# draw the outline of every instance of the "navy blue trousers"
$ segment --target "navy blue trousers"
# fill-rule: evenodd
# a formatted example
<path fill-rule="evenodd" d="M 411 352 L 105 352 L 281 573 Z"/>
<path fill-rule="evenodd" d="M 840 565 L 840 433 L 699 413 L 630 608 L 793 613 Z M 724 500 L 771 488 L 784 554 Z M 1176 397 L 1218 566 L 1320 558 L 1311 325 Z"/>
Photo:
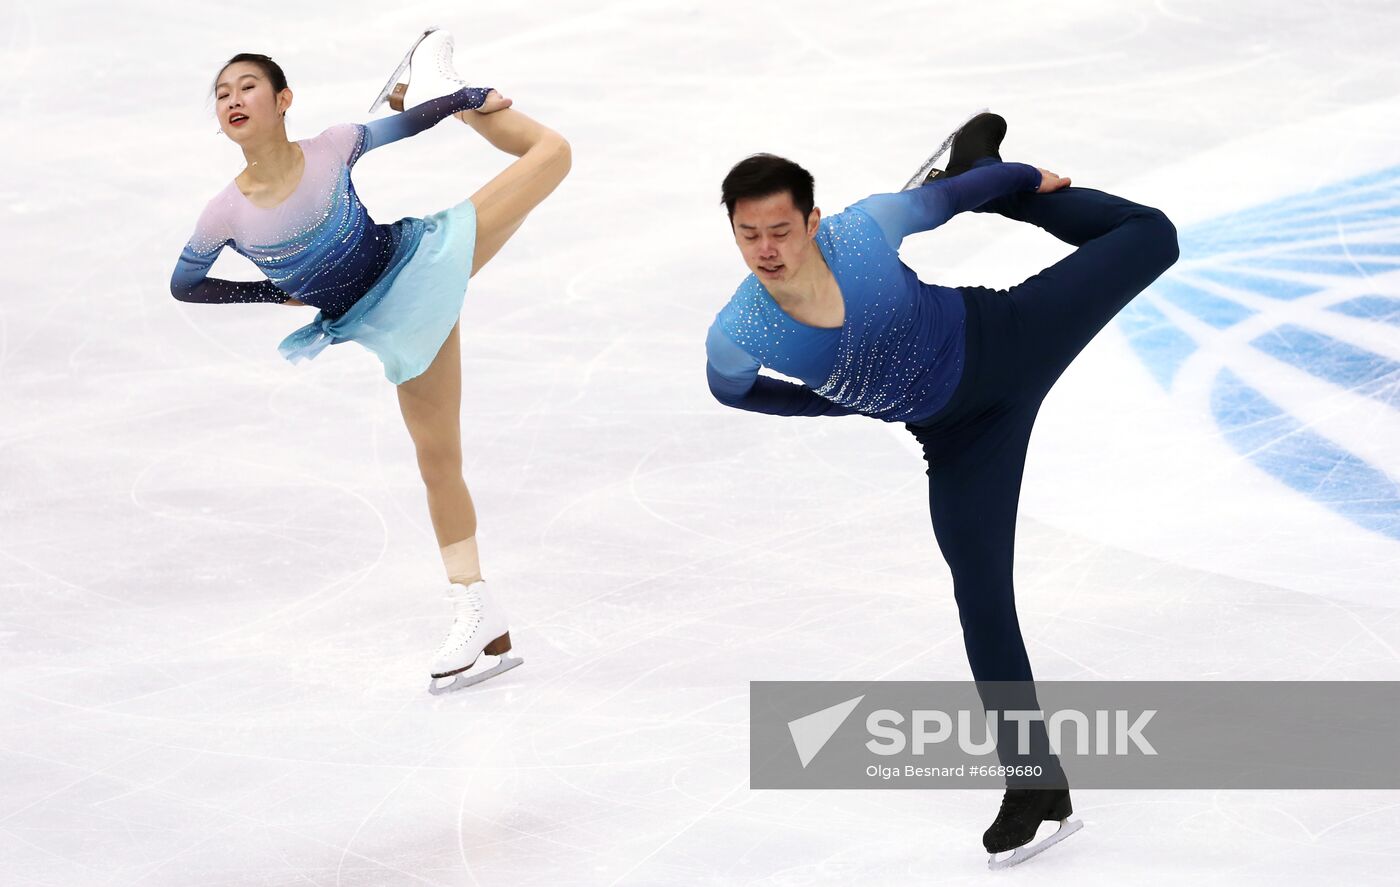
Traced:
<path fill-rule="evenodd" d="M 1124 306 L 1178 259 L 1176 229 L 1162 212 L 1092 189 L 1068 188 L 1054 193 L 1011 195 L 978 208 L 1035 225 L 1077 248 L 1071 255 L 1007 291 L 965 287 L 967 349 L 962 378 L 950 402 L 931 418 L 908 426 L 922 446 L 928 469 L 931 519 L 939 547 L 950 568 L 967 655 L 984 703 L 989 709 L 1036 708 L 1033 685 L 987 685 L 983 682 L 1031 682 L 1032 672 L 1016 613 L 1012 576 L 1016 517 L 1027 448 L 1039 406 L 1057 379 L 1083 348 Z"/>

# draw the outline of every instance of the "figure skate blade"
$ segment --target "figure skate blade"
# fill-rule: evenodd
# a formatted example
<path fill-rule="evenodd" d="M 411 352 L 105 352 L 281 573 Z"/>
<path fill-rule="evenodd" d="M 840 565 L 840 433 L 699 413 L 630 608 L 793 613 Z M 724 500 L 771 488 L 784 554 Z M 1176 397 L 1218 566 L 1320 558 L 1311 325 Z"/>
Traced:
<path fill-rule="evenodd" d="M 371 106 L 368 112 L 372 113 L 385 102 L 398 84 L 400 77 L 410 64 L 413 54 L 424 39 L 438 29 L 437 27 L 430 27 L 421 34 L 415 41 L 386 83 L 381 92 Z"/>
<path fill-rule="evenodd" d="M 495 665 L 486 665 L 480 659 L 470 668 L 452 675 L 430 678 L 429 693 L 433 695 L 441 695 L 468 687 L 482 682 L 523 664 L 524 658 L 504 655 L 493 658 L 484 653 L 482 659 L 496 658 Z"/>
<path fill-rule="evenodd" d="M 1001 870 L 1021 863 L 1035 856 L 1083 828 L 1083 821 L 1072 817 L 1060 822 L 1059 827 L 1055 832 L 1039 842 L 1016 848 L 999 861 L 996 854 L 989 855 L 988 866 L 990 870 Z"/>

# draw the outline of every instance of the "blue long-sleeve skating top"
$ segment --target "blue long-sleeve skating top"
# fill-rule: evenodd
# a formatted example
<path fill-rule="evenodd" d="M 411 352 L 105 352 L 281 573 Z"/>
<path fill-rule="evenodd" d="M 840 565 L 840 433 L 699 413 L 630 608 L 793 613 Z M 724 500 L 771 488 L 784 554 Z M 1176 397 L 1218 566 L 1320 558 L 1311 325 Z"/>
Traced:
<path fill-rule="evenodd" d="M 1007 194 L 1038 189 L 1042 176 L 1035 167 L 1018 163 L 993 163 L 904 192 L 874 195 L 821 222 L 815 240 L 839 287 L 846 308 L 841 328 L 816 328 L 790 318 L 751 273 L 712 323 L 707 338 L 707 376 L 713 396 L 728 406 L 777 415 L 802 416 L 863 414 L 888 421 L 916 422 L 931 416 L 946 404 L 961 377 L 965 340 L 965 311 L 959 290 L 921 282 L 899 259 L 898 248 L 906 235 L 939 227 L 955 215 Z M 759 375 L 762 366 L 801 380 L 803 385 Z"/>
<path fill-rule="evenodd" d="M 375 120 L 366 125 L 348 124 L 333 126 L 314 138 L 298 141 L 304 156 L 304 173 L 295 191 L 276 207 L 261 208 L 247 199 L 233 181 L 207 204 L 177 263 L 171 282 L 172 295 L 181 301 L 207 303 L 256 302 L 284 302 L 293 297 L 319 308 L 331 319 L 340 316 L 371 288 L 396 255 L 412 253 L 422 235 L 422 221 L 411 217 L 386 226 L 374 223 L 356 193 L 349 172 L 366 152 L 424 131 L 455 112 L 481 107 L 489 89 L 468 88 L 415 106 L 400 114 Z M 257 282 L 232 281 L 206 277 L 210 268 L 225 245 L 252 260 L 268 278 Z"/>

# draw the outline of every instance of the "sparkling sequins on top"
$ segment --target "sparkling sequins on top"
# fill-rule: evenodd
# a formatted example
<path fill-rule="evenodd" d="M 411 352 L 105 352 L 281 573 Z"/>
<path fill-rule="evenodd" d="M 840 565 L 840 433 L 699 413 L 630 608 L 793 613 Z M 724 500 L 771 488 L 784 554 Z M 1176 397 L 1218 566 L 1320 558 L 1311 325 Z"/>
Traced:
<path fill-rule="evenodd" d="M 961 376 L 964 341 L 964 307 L 958 290 L 923 283 L 903 264 L 876 221 L 858 204 L 821 222 L 816 241 L 841 290 L 845 305 L 845 324 L 837 330 L 804 325 L 786 315 L 753 275 L 748 276 L 716 319 L 718 329 L 761 365 L 801 380 L 822 397 L 851 410 L 887 421 L 913 421 L 930 416 L 946 403 Z"/>
<path fill-rule="evenodd" d="M 299 142 L 305 158 L 304 174 L 294 193 L 273 208 L 257 207 L 242 194 L 235 183 L 230 183 L 205 209 L 180 259 L 172 289 L 184 285 L 186 301 L 284 301 L 293 296 L 338 317 L 382 274 L 410 226 L 400 223 L 390 226 L 374 224 L 350 182 L 350 166 L 360 153 L 363 127 L 354 125 L 333 126 L 317 137 Z M 230 288 L 204 276 L 219 251 L 226 245 L 252 261 L 268 277 L 267 281 Z"/>

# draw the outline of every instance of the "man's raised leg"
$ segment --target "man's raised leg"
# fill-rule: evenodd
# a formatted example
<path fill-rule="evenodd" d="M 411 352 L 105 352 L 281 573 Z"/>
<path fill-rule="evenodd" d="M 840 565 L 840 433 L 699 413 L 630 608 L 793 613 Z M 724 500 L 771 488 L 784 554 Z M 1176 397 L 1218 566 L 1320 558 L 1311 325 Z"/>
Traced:
<path fill-rule="evenodd" d="M 997 213 L 1011 219 L 1035 225 L 1061 240 L 1077 247 L 1075 252 L 1008 291 L 1025 332 L 1025 342 L 1016 343 L 1030 373 L 1046 378 L 1046 390 L 1090 340 L 1130 301 L 1175 262 L 1179 254 L 1175 227 L 1160 210 L 1093 189 L 1070 187 L 1052 193 L 1010 195 L 985 204 L 977 211 Z"/>

